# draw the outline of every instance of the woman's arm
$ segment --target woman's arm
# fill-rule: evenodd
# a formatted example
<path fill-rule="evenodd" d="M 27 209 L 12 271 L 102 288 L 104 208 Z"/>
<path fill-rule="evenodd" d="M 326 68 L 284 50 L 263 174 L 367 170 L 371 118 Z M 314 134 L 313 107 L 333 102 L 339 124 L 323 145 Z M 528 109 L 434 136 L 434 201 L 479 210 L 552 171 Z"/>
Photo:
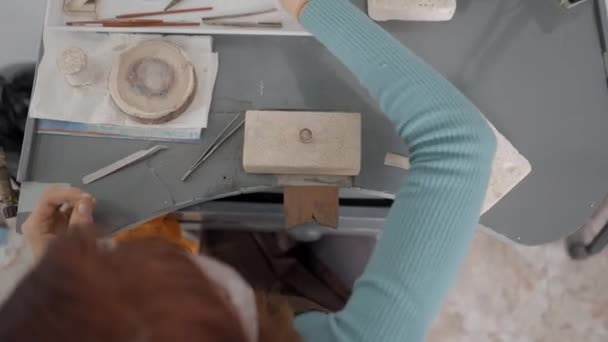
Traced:
<path fill-rule="evenodd" d="M 494 135 L 480 113 L 456 88 L 352 5 L 348 0 L 311 0 L 301 11 L 301 22 L 322 43 L 347 65 L 380 104 L 409 148 L 411 168 L 388 215 L 385 229 L 365 272 L 355 285 L 352 297 L 343 311 L 330 315 L 313 313 L 297 317 L 298 329 L 305 340 L 324 341 L 422 341 L 444 298 L 467 251 L 477 223 L 488 183 L 495 146 Z"/>

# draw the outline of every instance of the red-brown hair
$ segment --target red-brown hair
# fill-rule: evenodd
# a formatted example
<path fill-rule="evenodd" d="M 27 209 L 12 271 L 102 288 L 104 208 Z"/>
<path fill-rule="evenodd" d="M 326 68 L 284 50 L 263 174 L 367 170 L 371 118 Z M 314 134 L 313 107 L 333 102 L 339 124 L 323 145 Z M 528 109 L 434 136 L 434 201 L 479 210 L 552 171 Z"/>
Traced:
<path fill-rule="evenodd" d="M 180 248 L 164 241 L 152 239 L 130 241 L 119 245 L 111 251 L 98 247 L 93 235 L 80 231 L 61 239 L 51 246 L 47 254 L 31 273 L 27 275 L 0 309 L 0 341 L 59 341 L 63 342 L 82 341 L 144 342 L 153 341 L 239 342 L 247 340 L 233 307 L 223 295 Z"/>

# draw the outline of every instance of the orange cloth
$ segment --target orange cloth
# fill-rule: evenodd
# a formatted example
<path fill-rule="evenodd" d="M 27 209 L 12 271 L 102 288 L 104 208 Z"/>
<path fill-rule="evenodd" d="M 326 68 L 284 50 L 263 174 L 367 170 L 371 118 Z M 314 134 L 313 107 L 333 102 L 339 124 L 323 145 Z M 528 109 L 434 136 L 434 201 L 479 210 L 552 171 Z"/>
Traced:
<path fill-rule="evenodd" d="M 124 231 L 120 232 L 113 237 L 114 242 L 119 243 L 143 238 L 156 237 L 180 245 L 190 252 L 198 254 L 200 247 L 199 241 L 193 241 L 184 237 L 178 220 L 172 217 L 166 216 L 152 220 L 137 227 Z"/>

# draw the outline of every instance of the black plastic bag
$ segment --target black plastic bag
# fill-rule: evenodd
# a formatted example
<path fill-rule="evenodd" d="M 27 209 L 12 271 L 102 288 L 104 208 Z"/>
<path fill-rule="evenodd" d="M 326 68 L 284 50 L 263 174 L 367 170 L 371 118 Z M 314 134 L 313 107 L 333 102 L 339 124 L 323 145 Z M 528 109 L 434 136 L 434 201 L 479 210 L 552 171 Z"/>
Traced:
<path fill-rule="evenodd" d="M 33 66 L 24 69 L 16 74 L 10 81 L 0 75 L 0 144 L 4 149 L 9 171 L 12 176 L 16 176 L 23 139 L 26 121 L 27 119 L 33 85 L 35 72 L 35 68 Z"/>
<path fill-rule="evenodd" d="M 0 145 L 4 148 L 6 152 L 20 152 L 29 108 L 34 78 L 34 68 L 29 68 L 16 74 L 12 81 L 0 76 Z"/>

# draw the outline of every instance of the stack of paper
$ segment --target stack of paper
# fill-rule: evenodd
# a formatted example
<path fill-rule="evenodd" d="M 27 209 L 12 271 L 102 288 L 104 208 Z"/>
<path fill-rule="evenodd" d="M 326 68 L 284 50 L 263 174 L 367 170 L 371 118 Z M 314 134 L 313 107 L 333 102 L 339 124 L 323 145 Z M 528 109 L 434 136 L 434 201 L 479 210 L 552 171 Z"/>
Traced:
<path fill-rule="evenodd" d="M 212 41 L 211 37 L 191 36 L 171 36 L 77 32 L 46 31 L 44 38 L 45 53 L 40 63 L 29 116 L 54 122 L 43 121 L 38 125 L 39 131 L 66 134 L 124 136 L 142 138 L 177 140 L 193 140 L 199 138 L 201 130 L 206 127 L 215 83 L 218 70 L 218 55 L 212 52 Z M 151 125 L 135 122 L 121 112 L 111 98 L 108 87 L 108 78 L 112 65 L 119 53 L 144 40 L 151 39 L 166 39 L 176 44 L 191 56 L 198 82 L 196 93 L 193 102 L 185 112 L 175 119 L 159 125 Z M 56 65 L 57 56 L 65 49 L 71 47 L 78 47 L 86 52 L 90 66 L 96 71 L 95 82 L 92 86 L 72 87 L 67 83 Z"/>

